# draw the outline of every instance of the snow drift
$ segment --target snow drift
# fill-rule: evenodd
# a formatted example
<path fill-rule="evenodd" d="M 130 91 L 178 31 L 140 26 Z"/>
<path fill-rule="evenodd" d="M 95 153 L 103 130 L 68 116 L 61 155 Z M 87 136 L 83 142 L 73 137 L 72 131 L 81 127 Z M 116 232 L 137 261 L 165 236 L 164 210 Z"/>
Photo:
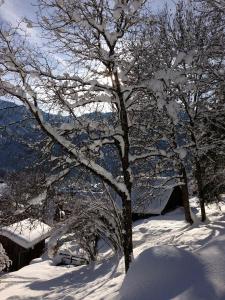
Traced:
<path fill-rule="evenodd" d="M 213 240 L 196 254 L 189 251 L 173 246 L 159 246 L 153 247 L 142 252 L 137 258 L 131 266 L 124 280 L 117 300 L 147 300 L 151 299 L 158 300 L 167 300 L 171 299 L 176 300 L 208 300 L 225 299 L 225 288 L 223 280 L 225 277 L 225 260 L 223 255 L 225 248 L 225 236 Z"/>

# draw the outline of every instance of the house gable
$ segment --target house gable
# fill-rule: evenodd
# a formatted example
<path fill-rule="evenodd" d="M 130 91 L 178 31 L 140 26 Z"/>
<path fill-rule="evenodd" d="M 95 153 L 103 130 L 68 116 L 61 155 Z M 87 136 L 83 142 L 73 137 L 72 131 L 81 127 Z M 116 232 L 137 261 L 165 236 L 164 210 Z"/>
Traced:
<path fill-rule="evenodd" d="M 3 227 L 0 230 L 0 235 L 8 238 L 14 242 L 15 243 L 26 249 L 28 249 L 34 247 L 35 245 L 49 236 L 50 236 L 51 227 L 38 220 L 29 219 L 25 219 L 25 220 L 13 224 L 9 226 Z"/>

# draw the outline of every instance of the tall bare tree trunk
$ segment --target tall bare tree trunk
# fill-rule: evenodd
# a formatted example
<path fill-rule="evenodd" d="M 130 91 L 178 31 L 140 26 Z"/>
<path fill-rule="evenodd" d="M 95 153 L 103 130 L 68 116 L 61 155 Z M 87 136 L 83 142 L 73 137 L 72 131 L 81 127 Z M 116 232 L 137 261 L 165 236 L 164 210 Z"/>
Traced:
<path fill-rule="evenodd" d="M 198 191 L 199 203 L 200 203 L 201 217 L 202 222 L 204 222 L 206 220 L 205 203 L 204 195 L 203 191 L 203 187 L 202 174 L 201 165 L 199 160 L 198 149 L 196 138 L 194 134 L 194 124 L 192 120 L 191 121 L 191 125 L 192 129 L 191 136 L 192 142 L 194 143 L 196 152 L 195 157 L 195 161 L 194 159 L 195 165 L 195 178 L 197 182 Z"/>
<path fill-rule="evenodd" d="M 205 201 L 203 191 L 203 185 L 202 178 L 201 167 L 200 163 L 196 158 L 195 164 L 196 168 L 195 175 L 197 183 L 198 189 L 198 194 L 200 206 L 201 214 L 201 221 L 204 222 L 206 221 Z"/>
<path fill-rule="evenodd" d="M 131 171 L 129 157 L 130 148 L 129 131 L 128 118 L 128 114 L 125 103 L 123 94 L 121 91 L 121 86 L 118 74 L 118 71 L 114 72 L 112 68 L 111 74 L 114 74 L 114 78 L 115 80 L 113 85 L 117 91 L 118 98 L 120 103 L 119 110 L 119 114 L 123 136 L 123 145 L 116 143 L 120 156 L 124 179 L 124 183 L 127 189 L 127 193 L 121 193 L 122 202 L 123 208 L 123 227 L 124 225 L 123 232 L 123 245 L 125 264 L 125 269 L 126 274 L 132 261 L 133 253 L 132 230 L 132 215 L 131 196 L 132 184 Z M 113 51 L 111 54 L 114 55 Z"/>
<path fill-rule="evenodd" d="M 177 155 L 178 167 L 178 172 L 180 173 L 182 182 L 183 183 L 181 187 L 182 195 L 182 202 L 184 209 L 185 219 L 188 223 L 193 224 L 193 219 L 192 221 L 190 210 L 189 197 L 188 184 L 186 171 L 185 166 L 181 159 L 180 159 L 179 155 Z M 174 148 L 175 150 L 178 146 L 176 140 L 176 134 L 174 126 L 172 129 L 172 139 Z"/>
<path fill-rule="evenodd" d="M 181 186 L 182 194 L 182 201 L 184 209 L 185 217 L 185 219 L 188 223 L 193 224 L 193 222 L 190 211 L 189 196 L 187 181 L 187 176 L 186 171 L 184 166 L 182 165 L 181 169 L 183 185 Z"/>
<path fill-rule="evenodd" d="M 132 216 L 131 201 L 126 198 L 124 195 L 123 204 L 123 247 L 125 263 L 125 268 L 126 274 L 128 270 L 131 262 L 132 262 L 133 252 L 132 232 Z"/>

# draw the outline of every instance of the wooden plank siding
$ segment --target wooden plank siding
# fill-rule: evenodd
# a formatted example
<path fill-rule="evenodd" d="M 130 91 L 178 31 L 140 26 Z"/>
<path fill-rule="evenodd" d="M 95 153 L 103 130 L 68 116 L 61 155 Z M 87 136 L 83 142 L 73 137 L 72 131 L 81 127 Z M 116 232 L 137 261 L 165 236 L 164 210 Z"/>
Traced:
<path fill-rule="evenodd" d="M 27 249 L 19 245 L 8 238 L 4 236 L 0 235 L 0 242 L 3 246 L 8 256 L 12 262 L 12 264 L 9 269 L 9 271 L 15 271 L 29 264 L 32 259 L 37 258 L 41 256 L 44 250 L 45 246 L 45 240 L 43 240 L 36 244 L 33 248 L 29 248 Z"/>

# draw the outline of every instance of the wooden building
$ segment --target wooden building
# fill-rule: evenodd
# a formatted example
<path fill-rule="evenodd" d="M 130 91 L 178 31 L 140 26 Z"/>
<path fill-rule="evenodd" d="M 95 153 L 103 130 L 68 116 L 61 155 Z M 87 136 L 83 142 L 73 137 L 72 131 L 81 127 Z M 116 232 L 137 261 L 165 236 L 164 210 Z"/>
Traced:
<path fill-rule="evenodd" d="M 140 187 L 135 188 L 132 196 L 133 200 L 133 211 L 132 215 L 133 221 L 144 218 L 156 215 L 162 215 L 179 207 L 183 206 L 182 199 L 182 193 L 180 185 L 179 187 L 179 183 L 176 179 L 172 179 L 165 177 L 161 177 L 157 178 L 154 178 L 150 180 L 146 180 Z"/>
<path fill-rule="evenodd" d="M 50 234 L 51 227 L 38 220 L 26 219 L 24 220 L 6 227 L 0 228 L 0 242 L 3 246 L 8 256 L 12 262 L 9 271 L 15 271 L 29 264 L 32 259 L 36 258 L 41 256 L 44 250 L 45 246 L 45 240 Z"/>

